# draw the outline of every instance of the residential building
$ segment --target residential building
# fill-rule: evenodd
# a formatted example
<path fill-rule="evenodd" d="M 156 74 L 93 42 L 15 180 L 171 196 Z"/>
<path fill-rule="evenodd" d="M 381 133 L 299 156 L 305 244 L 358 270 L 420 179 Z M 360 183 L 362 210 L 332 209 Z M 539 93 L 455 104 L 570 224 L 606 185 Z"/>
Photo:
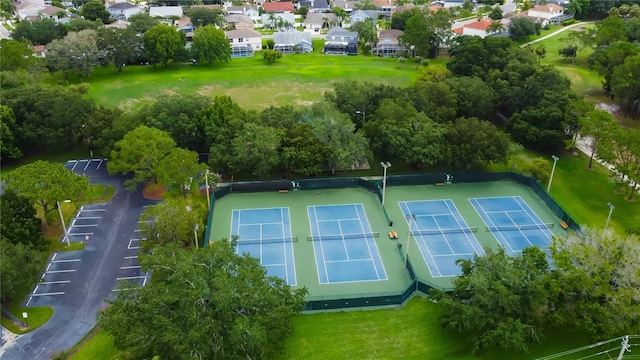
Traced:
<path fill-rule="evenodd" d="M 243 29 L 238 30 L 232 30 L 225 32 L 227 37 L 229 40 L 232 47 L 237 45 L 242 46 L 248 46 L 255 51 L 262 50 L 262 38 L 260 33 L 253 30 Z"/>
<path fill-rule="evenodd" d="M 341 27 L 334 27 L 329 30 L 325 38 L 325 45 L 323 50 L 324 54 L 331 55 L 357 55 L 358 33 L 346 30 Z"/>
<path fill-rule="evenodd" d="M 352 25 L 358 22 L 365 21 L 368 19 L 374 20 L 372 21 L 376 22 L 377 20 L 379 11 L 377 10 L 355 10 L 350 14 L 350 18 L 351 22 Z"/>
<path fill-rule="evenodd" d="M 159 7 L 149 7 L 149 16 L 158 18 L 162 22 L 173 25 L 177 22 L 175 21 L 184 17 L 183 11 L 181 6 L 163 6 Z"/>
<path fill-rule="evenodd" d="M 383 30 L 379 31 L 378 38 L 378 42 L 373 51 L 377 56 L 390 57 L 397 57 L 403 54 L 406 50 L 405 46 L 399 42 L 399 38 L 404 32 L 400 30 L 394 30 Z"/>
<path fill-rule="evenodd" d="M 453 29 L 453 32 L 459 35 L 464 35 L 479 36 L 484 39 L 486 36 L 490 35 L 487 31 L 488 27 L 492 24 L 494 20 L 488 19 L 483 19 L 483 20 L 471 22 L 460 27 Z"/>
<path fill-rule="evenodd" d="M 262 7 L 265 12 L 284 13 L 293 13 L 295 8 L 293 2 L 287 1 L 285 2 L 267 2 L 263 3 Z"/>
<path fill-rule="evenodd" d="M 360 1 L 340 0 L 335 0 L 331 2 L 332 8 L 339 8 L 343 10 L 349 14 L 353 11 L 354 11 L 356 6 L 359 2 Z"/>
<path fill-rule="evenodd" d="M 338 24 L 338 19 L 336 15 L 332 13 L 309 13 L 303 23 L 304 29 L 313 29 L 313 31 L 317 32 L 322 29 L 329 28 L 333 25 Z"/>
<path fill-rule="evenodd" d="M 274 46 L 274 50 L 279 51 L 284 54 L 299 53 L 311 53 L 313 50 L 312 45 L 311 34 L 307 32 L 302 32 L 295 30 L 290 30 L 292 31 L 279 32 L 273 33 Z"/>
<path fill-rule="evenodd" d="M 259 18 L 260 14 L 258 9 L 256 6 L 252 5 L 245 5 L 241 6 L 231 6 L 226 8 L 226 10 L 229 15 L 244 15 L 249 17 L 253 19 L 254 18 Z"/>
<path fill-rule="evenodd" d="M 397 7 L 397 0 L 373 0 L 374 4 L 380 12 L 380 14 L 378 14 L 387 19 L 390 19 L 391 13 L 393 9 Z"/>
<path fill-rule="evenodd" d="M 226 15 L 224 18 L 228 26 L 233 29 L 237 30 L 246 29 L 250 30 L 254 30 L 255 26 L 252 20 L 249 16 L 243 15 Z"/>
<path fill-rule="evenodd" d="M 144 11 L 141 7 L 128 2 L 121 2 L 108 5 L 106 9 L 110 12 L 110 17 L 119 20 L 127 20 L 131 16 L 140 13 Z"/>
<path fill-rule="evenodd" d="M 331 8 L 326 0 L 304 0 L 299 2 L 296 5 L 297 8 L 306 7 L 309 9 L 309 13 L 326 13 L 331 12 Z"/>
<path fill-rule="evenodd" d="M 528 10 L 527 11 L 527 16 L 542 19 L 550 20 L 555 17 L 562 16 L 564 13 L 564 7 L 554 4 L 546 4 L 544 5 L 538 5 Z"/>

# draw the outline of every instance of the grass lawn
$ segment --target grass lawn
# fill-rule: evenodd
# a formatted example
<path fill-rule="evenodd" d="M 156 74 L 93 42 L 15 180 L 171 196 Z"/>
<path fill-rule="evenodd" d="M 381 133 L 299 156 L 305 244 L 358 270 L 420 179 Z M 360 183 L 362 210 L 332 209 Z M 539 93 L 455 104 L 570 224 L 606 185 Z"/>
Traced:
<path fill-rule="evenodd" d="M 94 335 L 75 352 L 70 358 L 72 360 L 82 360 L 86 359 L 105 360 L 118 359 L 121 352 L 114 347 L 114 339 L 104 331 L 97 331 Z"/>
<path fill-rule="evenodd" d="M 371 56 L 326 56 L 316 52 L 312 54 L 285 55 L 274 64 L 268 64 L 263 61 L 262 55 L 259 51 L 254 58 L 234 59 L 228 63 L 211 65 L 201 64 L 195 66 L 184 64 L 172 64 L 167 68 L 147 66 L 127 66 L 122 73 L 116 73 L 113 68 L 97 68 L 89 79 L 90 89 L 88 96 L 100 103 L 111 107 L 134 108 L 163 94 L 183 93 L 192 94 L 196 93 L 209 96 L 220 95 L 228 95 L 245 108 L 261 109 L 273 105 L 308 105 L 322 98 L 324 93 L 332 89 L 333 83 L 345 80 L 356 80 L 369 81 L 397 86 L 405 86 L 413 82 L 422 72 L 422 68 L 417 69 L 413 63 L 409 62 L 402 64 L 396 60 Z M 314 44 L 316 51 L 320 42 Z"/>
<path fill-rule="evenodd" d="M 17 160 L 9 160 L 3 159 L 0 168 L 0 178 L 4 178 L 9 172 L 16 168 L 29 163 L 39 160 L 64 163 L 69 160 L 80 159 L 86 159 L 90 157 L 88 147 L 80 146 L 73 149 L 65 151 L 42 151 L 35 154 L 29 154 Z"/>
<path fill-rule="evenodd" d="M 27 312 L 26 327 L 17 326 L 10 320 L 2 316 L 1 323 L 3 327 L 16 334 L 25 334 L 39 327 L 48 321 L 54 313 L 54 309 L 51 307 L 24 307 L 20 306 L 22 297 L 18 297 L 20 298 L 8 306 L 9 312 L 21 320 L 23 312 Z"/>

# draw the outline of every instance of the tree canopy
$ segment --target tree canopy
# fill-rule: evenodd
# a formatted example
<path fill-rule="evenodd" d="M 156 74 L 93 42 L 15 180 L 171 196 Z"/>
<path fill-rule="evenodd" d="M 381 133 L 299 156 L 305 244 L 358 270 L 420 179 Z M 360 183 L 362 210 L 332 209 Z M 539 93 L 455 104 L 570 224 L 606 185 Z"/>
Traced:
<path fill-rule="evenodd" d="M 144 47 L 149 60 L 153 65 L 160 64 L 167 68 L 169 61 L 179 56 L 185 52 L 186 36 L 184 32 L 176 30 L 176 28 L 163 23 L 154 26 L 150 28 L 144 33 L 143 38 Z"/>
<path fill-rule="evenodd" d="M 114 337 L 116 346 L 130 352 L 139 358 L 150 358 L 159 354 L 164 358 L 229 359 L 238 359 L 242 358 L 263 359 L 282 352 L 285 338 L 292 333 L 292 321 L 304 304 L 305 288 L 293 290 L 280 278 L 266 276 L 266 271 L 256 258 L 236 255 L 230 241 L 217 241 L 205 249 L 197 250 L 179 250 L 172 247 L 159 247 L 151 254 L 141 258 L 141 265 L 145 271 L 153 269 L 155 277 L 144 287 L 129 287 L 129 291 L 119 291 L 114 300 L 108 300 L 109 306 L 99 314 L 98 325 Z M 162 329 L 162 336 L 158 336 L 158 329 Z"/>
<path fill-rule="evenodd" d="M 212 25 L 206 25 L 195 30 L 191 50 L 193 57 L 198 60 L 206 61 L 211 65 L 214 61 L 223 62 L 228 62 L 231 58 L 231 47 L 228 39 L 223 30 L 217 29 Z"/>

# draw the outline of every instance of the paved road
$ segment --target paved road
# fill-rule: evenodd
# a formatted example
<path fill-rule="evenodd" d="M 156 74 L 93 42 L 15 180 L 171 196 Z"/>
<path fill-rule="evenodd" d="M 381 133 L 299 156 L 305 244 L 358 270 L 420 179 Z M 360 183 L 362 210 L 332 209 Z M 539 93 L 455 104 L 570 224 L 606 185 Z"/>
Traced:
<path fill-rule="evenodd" d="M 96 313 L 105 306 L 104 300 L 112 296 L 118 279 L 131 280 L 142 284 L 146 282 L 145 274 L 142 274 L 136 256 L 139 245 L 138 218 L 144 208 L 153 202 L 142 197 L 140 192 L 131 193 L 126 191 L 122 185 L 124 177 L 108 177 L 104 160 L 68 162 L 66 166 L 75 172 L 89 176 L 91 183 L 106 183 L 115 186 L 114 196 L 109 204 L 94 204 L 84 206 L 69 225 L 70 241 L 84 241 L 87 234 L 90 239 L 84 250 L 69 252 L 54 253 L 48 260 L 40 282 L 24 302 L 31 306 L 52 306 L 55 310 L 53 317 L 43 326 L 27 334 L 18 336 L 0 350 L 0 357 L 4 360 L 49 359 L 51 353 L 71 348 L 87 334 L 96 323 Z"/>

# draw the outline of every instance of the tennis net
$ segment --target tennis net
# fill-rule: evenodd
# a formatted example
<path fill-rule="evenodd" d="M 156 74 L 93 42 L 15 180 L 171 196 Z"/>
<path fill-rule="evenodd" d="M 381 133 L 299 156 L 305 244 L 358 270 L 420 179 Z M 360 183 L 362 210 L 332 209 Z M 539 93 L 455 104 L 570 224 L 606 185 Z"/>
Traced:
<path fill-rule="evenodd" d="M 371 233 L 361 233 L 351 234 L 329 235 L 311 235 L 307 236 L 307 240 L 310 241 L 338 240 L 357 239 L 379 238 L 380 234 L 379 232 L 373 232 Z"/>
<path fill-rule="evenodd" d="M 510 231 L 519 230 L 542 229 L 549 229 L 554 227 L 554 223 L 543 223 L 545 224 L 540 223 L 540 224 L 515 225 L 503 226 L 490 226 L 485 229 L 490 232 L 497 231 Z"/>
<path fill-rule="evenodd" d="M 478 231 L 478 227 L 470 227 L 466 228 L 446 228 L 438 229 L 416 230 L 412 230 L 412 233 L 414 236 L 419 235 L 437 235 L 442 234 L 465 233 L 474 233 Z"/>
<path fill-rule="evenodd" d="M 274 238 L 251 239 L 244 239 L 240 238 L 235 242 L 239 245 L 260 244 L 274 243 L 278 243 L 297 242 L 299 237 L 295 236 L 294 237 Z"/>

